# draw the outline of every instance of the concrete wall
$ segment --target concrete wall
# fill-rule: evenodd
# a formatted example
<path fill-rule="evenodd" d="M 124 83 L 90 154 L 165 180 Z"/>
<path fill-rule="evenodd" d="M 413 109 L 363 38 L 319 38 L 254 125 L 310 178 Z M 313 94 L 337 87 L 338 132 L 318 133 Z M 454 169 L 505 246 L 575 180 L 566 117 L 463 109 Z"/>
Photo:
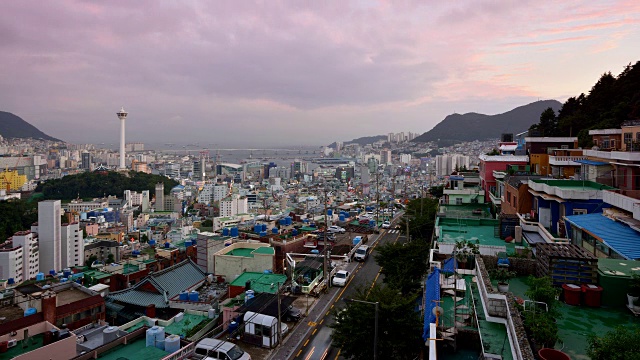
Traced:
<path fill-rule="evenodd" d="M 16 357 L 13 360 L 40 360 L 44 359 L 55 360 L 66 360 L 74 358 L 76 355 L 76 336 L 72 334 L 69 338 L 63 339 L 55 342 L 51 344 Z"/>
<path fill-rule="evenodd" d="M 228 255 L 224 255 L 235 248 L 249 248 L 256 249 L 260 247 L 264 247 L 269 245 L 258 243 L 237 243 L 223 249 L 223 250 L 215 255 L 215 274 L 224 276 L 228 281 L 232 281 L 244 272 L 262 272 L 265 270 L 273 270 L 274 264 L 274 255 L 264 254 L 256 254 L 252 257 L 248 257 Z"/>

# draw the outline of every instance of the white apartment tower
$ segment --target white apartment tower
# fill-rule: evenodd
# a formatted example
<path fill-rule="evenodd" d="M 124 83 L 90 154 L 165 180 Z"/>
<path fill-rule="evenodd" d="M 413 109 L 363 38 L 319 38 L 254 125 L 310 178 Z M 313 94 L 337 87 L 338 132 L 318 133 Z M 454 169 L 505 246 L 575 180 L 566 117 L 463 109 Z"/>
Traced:
<path fill-rule="evenodd" d="M 21 246 L 23 255 L 22 264 L 23 273 L 22 274 L 23 281 L 26 281 L 36 277 L 36 276 L 39 271 L 39 249 L 37 237 L 35 237 L 33 233 L 29 231 L 22 231 L 15 233 L 12 239 L 13 245 L 16 247 Z"/>
<path fill-rule="evenodd" d="M 48 274 L 50 270 L 54 270 L 58 271 L 62 270 L 61 255 L 62 250 L 61 237 L 61 200 L 46 200 L 38 203 L 38 225 L 37 229 L 39 242 L 40 258 L 40 271 Z"/>
<path fill-rule="evenodd" d="M 15 246 L 0 249 L 0 276 L 4 279 L 12 279 L 18 284 L 24 281 L 23 269 L 24 267 L 23 260 L 23 247 L 13 245 Z"/>
<path fill-rule="evenodd" d="M 243 214 L 248 212 L 248 199 L 245 197 L 241 197 L 237 194 L 233 194 L 224 199 L 220 200 L 220 217 L 227 217 L 234 216 L 238 214 Z"/>
<path fill-rule="evenodd" d="M 84 261 L 84 240 L 78 223 L 72 223 L 70 224 L 63 224 L 61 227 L 61 269 L 70 267 L 83 265 Z"/>
<path fill-rule="evenodd" d="M 119 169 L 126 169 L 126 164 L 125 159 L 126 161 L 125 142 L 125 121 L 127 117 L 128 113 L 122 107 L 120 111 L 116 113 L 120 121 L 120 140 L 119 157 L 120 155 L 119 162 Z"/>

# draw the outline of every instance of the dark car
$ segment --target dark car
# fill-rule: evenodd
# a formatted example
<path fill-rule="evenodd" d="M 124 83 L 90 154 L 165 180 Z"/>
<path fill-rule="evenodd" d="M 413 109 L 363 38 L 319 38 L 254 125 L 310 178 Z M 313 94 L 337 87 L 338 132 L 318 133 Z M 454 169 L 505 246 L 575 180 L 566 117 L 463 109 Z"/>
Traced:
<path fill-rule="evenodd" d="M 290 305 L 284 317 L 284 320 L 288 322 L 297 321 L 302 317 L 302 313 L 301 309 L 295 307 L 291 305 Z"/>

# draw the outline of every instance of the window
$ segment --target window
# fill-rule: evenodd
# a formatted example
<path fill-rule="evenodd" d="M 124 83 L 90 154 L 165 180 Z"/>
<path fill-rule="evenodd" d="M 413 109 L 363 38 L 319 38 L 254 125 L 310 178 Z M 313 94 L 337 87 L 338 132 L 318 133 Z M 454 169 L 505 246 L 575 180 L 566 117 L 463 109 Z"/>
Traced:
<path fill-rule="evenodd" d="M 517 199 L 518 198 L 514 197 L 514 205 L 513 203 L 514 208 L 518 209 L 517 208 Z"/>
<path fill-rule="evenodd" d="M 577 215 L 588 214 L 587 209 L 573 209 L 573 215 Z"/>
<path fill-rule="evenodd" d="M 603 139 L 602 144 L 602 148 L 606 149 L 609 148 L 609 140 L 607 139 Z"/>
<path fill-rule="evenodd" d="M 456 205 L 462 205 L 463 203 L 463 199 L 461 198 L 456 198 Z"/>
<path fill-rule="evenodd" d="M 614 139 L 613 138 L 610 142 L 611 149 L 612 148 L 616 148 L 616 140 Z"/>
<path fill-rule="evenodd" d="M 569 145 L 561 145 L 561 149 L 569 149 Z"/>
<path fill-rule="evenodd" d="M 631 133 L 624 133 L 624 143 L 628 145 L 629 144 L 632 142 L 632 138 L 633 134 Z"/>
<path fill-rule="evenodd" d="M 203 348 L 196 348 L 195 351 L 196 354 L 205 356 L 206 358 L 207 354 L 207 350 Z"/>
<path fill-rule="evenodd" d="M 507 202 L 510 203 L 511 203 L 511 193 L 509 192 L 507 192 Z"/>

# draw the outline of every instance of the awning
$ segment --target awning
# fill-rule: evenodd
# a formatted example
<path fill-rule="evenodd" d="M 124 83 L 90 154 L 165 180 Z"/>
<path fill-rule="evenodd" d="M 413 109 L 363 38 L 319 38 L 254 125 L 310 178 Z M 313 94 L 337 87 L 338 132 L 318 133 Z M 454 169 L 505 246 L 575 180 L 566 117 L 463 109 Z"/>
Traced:
<path fill-rule="evenodd" d="M 587 165 L 600 166 L 609 165 L 609 163 L 607 162 L 596 161 L 594 160 L 583 159 L 579 160 L 572 160 L 575 162 Z"/>

